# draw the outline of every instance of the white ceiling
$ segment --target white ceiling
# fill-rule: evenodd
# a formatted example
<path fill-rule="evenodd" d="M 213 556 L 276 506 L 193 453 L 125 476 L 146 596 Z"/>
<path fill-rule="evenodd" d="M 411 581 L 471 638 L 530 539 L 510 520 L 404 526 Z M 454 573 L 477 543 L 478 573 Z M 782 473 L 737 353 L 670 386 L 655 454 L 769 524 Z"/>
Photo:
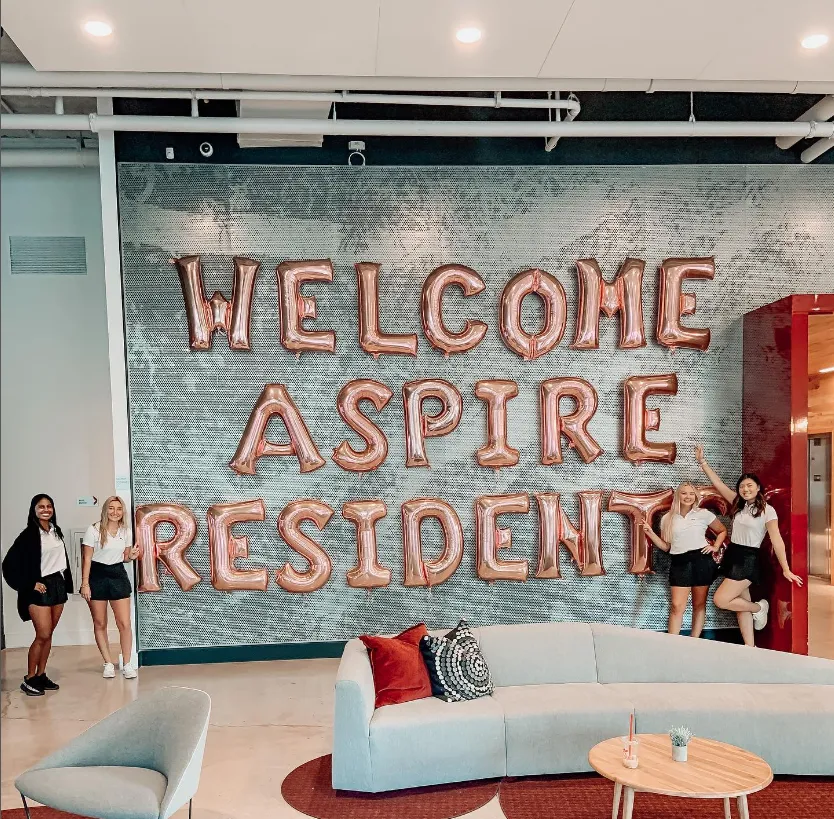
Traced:
<path fill-rule="evenodd" d="M 353 76 L 580 78 L 694 80 L 833 81 L 834 77 L 834 0 L 470 0 L 168 0 L 2 0 L 2 24 L 35 69 L 233 73 Z M 80 30 L 86 20 L 105 20 L 115 27 L 111 38 L 96 40 Z M 454 40 L 454 30 L 466 25 L 482 28 L 483 40 L 465 47 Z M 815 52 L 802 49 L 799 41 L 809 33 L 827 33 L 832 42 Z"/>

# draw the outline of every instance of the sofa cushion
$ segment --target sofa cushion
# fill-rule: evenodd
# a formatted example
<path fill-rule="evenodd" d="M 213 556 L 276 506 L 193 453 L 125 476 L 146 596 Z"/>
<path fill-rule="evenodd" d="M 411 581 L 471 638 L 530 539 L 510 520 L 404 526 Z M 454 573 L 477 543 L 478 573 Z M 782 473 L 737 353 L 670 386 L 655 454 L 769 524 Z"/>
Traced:
<path fill-rule="evenodd" d="M 14 785 L 24 796 L 48 806 L 64 811 L 102 819 L 158 819 L 161 803 L 167 788 L 167 778 L 154 770 L 134 767 L 91 766 L 87 767 L 63 767 L 30 770 L 18 777 Z"/>
<path fill-rule="evenodd" d="M 371 720 L 370 733 L 373 791 L 379 791 L 502 776 L 506 774 L 504 720 L 502 708 L 492 696 L 450 704 L 433 697 L 376 710 Z"/>
<path fill-rule="evenodd" d="M 707 640 L 701 640 L 638 629 L 592 623 L 598 678 L 600 683 L 677 683 L 683 679 L 692 683 L 767 683 L 834 684 L 834 661 Z"/>
<path fill-rule="evenodd" d="M 638 733 L 666 733 L 674 726 L 684 724 L 697 736 L 723 741 L 743 748 L 764 758 L 777 774 L 834 775 L 834 755 L 831 744 L 834 733 L 834 685 L 736 684 L 717 683 L 705 684 L 679 683 L 653 684 L 628 683 L 603 686 L 615 695 L 634 704 Z"/>
<path fill-rule="evenodd" d="M 597 681 L 593 636 L 589 625 L 582 623 L 543 623 L 539 624 L 493 626 L 478 628 L 477 638 L 490 669 L 495 687 L 557 683 L 589 683 Z"/>
<path fill-rule="evenodd" d="M 474 699 L 490 695 L 494 689 L 489 669 L 471 629 L 465 621 L 461 621 L 457 627 L 442 637 L 424 636 L 420 641 L 420 647 L 431 684 L 431 694 L 449 702 Z"/>
<path fill-rule="evenodd" d="M 590 771 L 588 752 L 596 743 L 627 732 L 632 707 L 629 699 L 598 683 L 568 683 L 564 684 L 528 685 L 496 688 L 494 696 L 504 711 L 506 737 L 507 775 L 514 776 Z"/>
<path fill-rule="evenodd" d="M 421 623 L 394 637 L 385 637 L 364 635 L 359 638 L 367 649 L 372 669 L 375 692 L 375 707 L 378 708 L 431 696 L 432 690 L 428 673 L 420 651 L 420 640 L 428 634 L 424 624 Z"/>

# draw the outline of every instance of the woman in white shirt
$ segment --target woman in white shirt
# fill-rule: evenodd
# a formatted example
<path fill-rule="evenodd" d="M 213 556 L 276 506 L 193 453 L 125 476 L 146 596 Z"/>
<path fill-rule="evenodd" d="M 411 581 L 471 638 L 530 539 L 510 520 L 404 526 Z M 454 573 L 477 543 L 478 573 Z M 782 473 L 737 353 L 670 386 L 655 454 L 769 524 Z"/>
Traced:
<path fill-rule="evenodd" d="M 720 547 L 726 535 L 726 529 L 712 512 L 699 506 L 699 498 L 695 485 L 683 482 L 676 490 L 670 511 L 662 517 L 660 537 L 653 531 L 650 520 L 643 523 L 644 532 L 656 546 L 671 555 L 669 574 L 670 598 L 668 628 L 669 634 L 679 634 L 690 595 L 692 595 L 692 614 L 691 637 L 700 637 L 705 620 L 708 591 L 717 574 L 717 568 L 713 555 Z M 714 544 L 710 544 L 706 536 L 707 529 L 712 530 L 716 536 Z"/>
<path fill-rule="evenodd" d="M 791 571 L 787 560 L 785 544 L 780 533 L 776 511 L 766 501 L 761 482 L 755 474 L 745 473 L 738 479 L 735 492 L 725 484 L 704 458 L 703 448 L 697 445 L 695 452 L 697 461 L 708 478 L 725 499 L 731 503 L 732 527 L 730 541 L 718 571 L 725 578 L 714 594 L 714 603 L 718 608 L 736 612 L 739 625 L 745 645 L 754 646 L 754 630 L 762 630 L 767 622 L 769 603 L 765 598 L 753 603 L 749 591 L 751 584 L 760 583 L 759 562 L 760 548 L 767 533 L 785 578 L 791 583 L 802 586 L 803 580 Z"/>
<path fill-rule="evenodd" d="M 132 589 L 123 563 L 138 558 L 138 548 L 133 548 L 131 532 L 125 521 L 124 506 L 119 496 L 112 496 L 103 503 L 101 520 L 88 528 L 82 540 L 82 580 L 80 592 L 89 605 L 93 621 L 96 642 L 104 662 L 103 677 L 115 678 L 115 667 L 112 661 L 108 638 L 107 613 L 108 605 L 112 608 L 118 629 L 123 662 L 122 675 L 128 679 L 136 678 L 137 671 L 130 661 L 132 654 L 132 637 L 130 617 L 130 598 Z"/>

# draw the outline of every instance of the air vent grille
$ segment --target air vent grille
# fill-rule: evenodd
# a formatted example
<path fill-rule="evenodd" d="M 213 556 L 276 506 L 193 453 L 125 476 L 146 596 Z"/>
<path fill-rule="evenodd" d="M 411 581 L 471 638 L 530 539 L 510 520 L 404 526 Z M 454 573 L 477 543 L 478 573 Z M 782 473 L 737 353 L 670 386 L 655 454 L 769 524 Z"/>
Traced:
<path fill-rule="evenodd" d="M 9 236 L 11 273 L 15 275 L 87 275 L 85 237 L 11 236 Z"/>

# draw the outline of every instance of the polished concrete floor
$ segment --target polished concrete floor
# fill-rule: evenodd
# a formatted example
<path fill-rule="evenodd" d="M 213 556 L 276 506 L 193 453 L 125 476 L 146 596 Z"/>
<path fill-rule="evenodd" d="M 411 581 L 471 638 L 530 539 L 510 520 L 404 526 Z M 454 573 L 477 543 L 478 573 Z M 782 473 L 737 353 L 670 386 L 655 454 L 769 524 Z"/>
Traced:
<path fill-rule="evenodd" d="M 809 596 L 809 655 L 834 659 L 834 587 L 829 581 L 811 576 L 809 580 L 808 590 Z"/>

